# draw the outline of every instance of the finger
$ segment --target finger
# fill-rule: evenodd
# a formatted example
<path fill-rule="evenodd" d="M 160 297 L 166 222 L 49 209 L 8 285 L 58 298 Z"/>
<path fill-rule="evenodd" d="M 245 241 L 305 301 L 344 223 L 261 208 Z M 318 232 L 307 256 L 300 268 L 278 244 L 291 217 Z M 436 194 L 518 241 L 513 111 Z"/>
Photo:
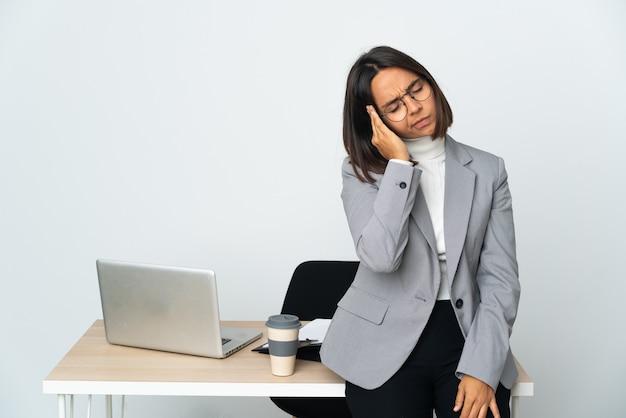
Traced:
<path fill-rule="evenodd" d="M 487 413 L 489 409 L 490 408 L 486 405 L 484 405 L 480 408 L 479 412 L 477 416 L 479 418 L 485 418 L 487 417 Z"/>
<path fill-rule="evenodd" d="M 367 111 L 369 116 L 370 116 L 370 120 L 372 124 L 373 127 L 377 119 L 379 119 L 378 115 L 373 106 L 371 105 L 367 105 L 366 108 Z"/>
<path fill-rule="evenodd" d="M 480 407 L 476 402 L 472 402 L 471 400 L 466 399 L 466 400 L 463 405 L 462 412 L 461 410 L 460 418 L 479 418 L 480 412 Z"/>
<path fill-rule="evenodd" d="M 465 395 L 464 391 L 460 388 L 457 390 L 457 394 L 455 400 L 453 411 L 455 412 L 459 412 L 463 406 L 464 403 Z"/>
<path fill-rule="evenodd" d="M 383 129 L 387 128 L 387 127 L 382 120 L 379 115 L 376 111 L 373 105 L 368 105 L 367 108 L 370 117 L 371 123 L 373 128 L 377 128 L 375 129 L 380 132 Z"/>
<path fill-rule="evenodd" d="M 374 136 L 379 135 L 380 135 L 380 131 L 379 127 L 377 123 L 378 115 L 372 105 L 368 105 L 367 104 L 366 109 L 370 118 L 370 124 L 371 122 L 372 131 Z"/>
<path fill-rule="evenodd" d="M 386 127 L 375 110 L 373 106 L 368 105 L 368 112 L 370 116 L 371 125 L 372 129 L 372 144 L 378 148 L 382 144 L 385 139 L 387 133 L 384 130 Z"/>
<path fill-rule="evenodd" d="M 484 404 L 474 403 L 474 407 L 472 411 L 468 417 L 486 418 L 488 414 L 489 409 L 491 409 L 494 418 L 501 418 L 499 412 L 496 401 L 492 400 L 489 404 Z M 471 415 L 476 413 L 478 415 Z"/>
<path fill-rule="evenodd" d="M 367 105 L 366 108 L 367 111 L 370 116 L 371 119 L 373 120 L 377 118 L 379 118 L 377 113 L 373 105 Z"/>
<path fill-rule="evenodd" d="M 489 410 L 490 408 L 494 417 L 495 418 L 501 418 L 499 411 L 499 409 L 496 401 L 494 396 L 489 405 Z"/>

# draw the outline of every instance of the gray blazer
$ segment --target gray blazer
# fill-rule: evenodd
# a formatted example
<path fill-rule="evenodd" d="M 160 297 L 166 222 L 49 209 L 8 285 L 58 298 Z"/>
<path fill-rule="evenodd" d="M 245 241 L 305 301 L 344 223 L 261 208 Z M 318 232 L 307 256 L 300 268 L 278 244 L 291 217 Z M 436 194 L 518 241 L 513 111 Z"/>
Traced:
<path fill-rule="evenodd" d="M 386 382 L 403 364 L 418 341 L 436 301 L 440 279 L 439 265 L 433 228 L 423 194 L 419 186 L 421 171 L 418 165 L 389 164 L 384 175 L 377 175 L 375 183 L 360 182 L 347 158 L 342 167 L 343 177 L 342 199 L 360 263 L 354 282 L 339 303 L 321 350 L 322 361 L 328 367 L 347 380 L 366 389 L 374 389 Z M 451 284 L 451 298 L 460 327 L 465 337 L 465 344 L 457 369 L 458 378 L 468 374 L 490 385 L 495 390 L 499 382 L 509 389 L 518 376 L 509 346 L 509 339 L 517 311 L 520 293 L 511 200 L 504 163 L 501 158 L 457 142 L 448 136 L 446 142 L 444 211 L 444 234 L 446 246 L 448 279 Z"/>

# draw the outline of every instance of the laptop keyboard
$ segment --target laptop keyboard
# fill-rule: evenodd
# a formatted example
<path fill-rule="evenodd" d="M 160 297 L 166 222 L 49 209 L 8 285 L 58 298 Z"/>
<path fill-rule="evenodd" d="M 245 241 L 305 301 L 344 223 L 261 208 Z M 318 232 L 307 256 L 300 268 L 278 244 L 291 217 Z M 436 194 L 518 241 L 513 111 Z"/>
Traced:
<path fill-rule="evenodd" d="M 223 338 L 222 339 L 222 345 L 224 345 L 231 341 L 231 339 Z"/>

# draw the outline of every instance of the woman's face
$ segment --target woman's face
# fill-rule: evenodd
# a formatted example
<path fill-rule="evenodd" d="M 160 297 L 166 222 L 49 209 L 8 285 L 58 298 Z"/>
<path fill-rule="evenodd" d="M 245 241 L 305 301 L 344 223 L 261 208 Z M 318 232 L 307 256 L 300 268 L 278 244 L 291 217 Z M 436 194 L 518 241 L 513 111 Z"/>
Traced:
<path fill-rule="evenodd" d="M 410 93 L 419 98 L 419 94 L 414 81 L 421 78 L 414 73 L 398 67 L 390 67 L 380 71 L 371 81 L 371 91 L 377 108 L 385 124 L 401 138 L 409 139 L 432 135 L 435 129 L 436 121 L 436 107 L 434 95 L 429 84 L 423 79 L 423 89 L 430 89 L 430 94 L 427 99 L 420 101 L 412 99 Z M 385 112 L 398 108 L 406 105 L 406 117 L 400 121 L 394 121 L 390 119 L 391 113 L 388 117 Z"/>

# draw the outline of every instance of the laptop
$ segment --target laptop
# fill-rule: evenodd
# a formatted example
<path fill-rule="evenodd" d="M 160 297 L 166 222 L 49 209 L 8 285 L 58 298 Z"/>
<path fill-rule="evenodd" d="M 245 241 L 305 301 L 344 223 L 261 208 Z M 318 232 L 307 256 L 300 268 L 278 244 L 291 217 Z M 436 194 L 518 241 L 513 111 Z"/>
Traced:
<path fill-rule="evenodd" d="M 215 358 L 225 358 L 261 337 L 263 331 L 231 327 L 221 327 L 220 322 L 216 278 L 215 272 L 208 270 L 166 266 L 100 259 L 96 260 L 106 337 L 108 342 L 113 344 L 208 357 Z"/>

